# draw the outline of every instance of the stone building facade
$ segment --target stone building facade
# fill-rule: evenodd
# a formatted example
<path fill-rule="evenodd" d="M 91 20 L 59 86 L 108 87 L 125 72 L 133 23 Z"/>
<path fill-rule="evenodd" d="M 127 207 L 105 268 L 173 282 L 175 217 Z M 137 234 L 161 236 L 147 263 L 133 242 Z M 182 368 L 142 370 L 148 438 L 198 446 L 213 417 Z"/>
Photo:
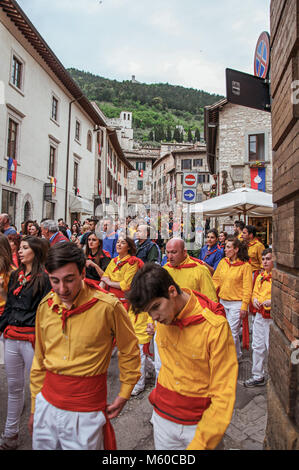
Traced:
<path fill-rule="evenodd" d="M 268 385 L 268 417 L 265 442 L 265 449 L 282 450 L 299 450 L 299 350 L 294 348 L 298 345 L 299 333 L 299 157 L 299 86 L 299 0 L 272 0 L 270 10 L 271 40 L 271 72 L 273 172 L 273 200 L 277 205 L 273 216 L 274 236 L 273 244 L 275 261 L 273 273 L 271 317 L 275 320 L 270 330 L 270 343 L 268 365 L 270 379 Z"/>
<path fill-rule="evenodd" d="M 206 199 L 206 193 L 210 191 L 212 180 L 209 170 L 207 160 L 206 147 L 203 143 L 176 149 L 169 153 L 163 155 L 153 164 L 152 199 L 153 204 L 163 204 L 173 210 L 175 209 L 175 206 L 182 203 L 183 181 L 183 175 L 187 172 L 197 173 L 197 199 L 193 202 L 200 202 Z"/>
<path fill-rule="evenodd" d="M 255 168 L 264 168 L 265 174 L 265 191 L 272 194 L 272 141 L 271 116 L 269 112 L 229 103 L 225 98 L 205 108 L 205 137 L 207 144 L 209 167 L 212 173 L 216 175 L 217 186 L 216 194 L 221 195 L 243 186 L 251 187 L 251 171 Z M 234 219 L 227 217 L 220 217 L 215 222 L 220 229 L 232 229 Z M 264 225 L 269 227 L 270 221 L 265 220 Z M 251 223 L 259 224 L 259 221 L 255 220 Z"/>

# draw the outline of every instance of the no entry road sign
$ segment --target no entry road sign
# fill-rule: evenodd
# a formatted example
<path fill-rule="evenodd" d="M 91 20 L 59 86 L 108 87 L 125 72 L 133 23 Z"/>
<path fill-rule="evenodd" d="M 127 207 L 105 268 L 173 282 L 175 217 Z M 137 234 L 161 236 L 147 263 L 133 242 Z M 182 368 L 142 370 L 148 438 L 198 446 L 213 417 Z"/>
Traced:
<path fill-rule="evenodd" d="M 183 176 L 183 186 L 190 187 L 196 187 L 197 185 L 197 174 L 195 173 L 185 173 Z"/>

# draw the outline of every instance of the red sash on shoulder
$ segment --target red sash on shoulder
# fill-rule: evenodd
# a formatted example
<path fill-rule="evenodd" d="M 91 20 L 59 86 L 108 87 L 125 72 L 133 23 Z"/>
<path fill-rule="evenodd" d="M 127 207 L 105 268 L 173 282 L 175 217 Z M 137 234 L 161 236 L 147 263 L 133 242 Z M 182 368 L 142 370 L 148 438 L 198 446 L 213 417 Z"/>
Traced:
<path fill-rule="evenodd" d="M 207 308 L 217 315 L 220 315 L 226 318 L 225 310 L 222 304 L 214 302 L 206 296 L 194 290 L 192 291 L 203 308 Z M 205 321 L 205 317 L 202 315 L 195 315 L 185 318 L 179 319 L 172 321 L 171 325 L 177 326 L 181 329 L 185 327 L 194 325 L 199 324 Z"/>
<path fill-rule="evenodd" d="M 209 397 L 203 397 L 185 396 L 163 387 L 158 381 L 156 387 L 149 396 L 149 401 L 153 406 L 157 414 L 166 419 L 179 424 L 186 425 L 194 425 L 199 422 L 205 410 L 210 406 L 211 400 Z"/>
<path fill-rule="evenodd" d="M 190 268 L 197 267 L 199 263 L 201 265 L 202 265 L 206 264 L 204 262 L 196 258 L 189 256 L 189 258 L 196 262 L 183 264 L 177 266 L 173 266 L 169 263 L 166 264 L 166 266 L 174 269 L 179 269 Z"/>
<path fill-rule="evenodd" d="M 110 293 L 114 294 L 121 302 L 128 312 L 129 307 L 129 303 L 127 299 L 124 296 L 124 292 L 120 289 L 114 287 L 108 286 L 107 287 L 107 291 Z"/>
<path fill-rule="evenodd" d="M 140 269 L 144 264 L 142 260 L 141 259 L 134 256 L 131 256 L 131 257 L 123 261 L 119 261 L 117 264 L 117 257 L 113 259 L 113 260 L 116 265 L 116 266 L 113 271 L 114 272 L 116 272 L 118 270 L 127 263 L 131 264 L 129 265 L 135 265 L 133 264 L 138 263 L 138 269 Z"/>
<path fill-rule="evenodd" d="M 104 427 L 104 446 L 105 450 L 116 450 L 116 441 L 114 431 L 110 421 L 107 416 L 106 412 L 107 400 L 107 373 L 94 376 L 71 376 L 56 374 L 47 370 L 42 390 L 42 394 L 46 400 L 54 406 L 61 409 L 69 411 L 84 412 L 101 411 L 104 413 L 106 420 Z"/>
<path fill-rule="evenodd" d="M 32 346 L 34 350 L 35 344 L 35 327 L 18 327 L 10 325 L 8 325 L 5 329 L 3 333 L 4 338 L 15 340 L 25 341 L 29 341 L 32 345 Z"/>

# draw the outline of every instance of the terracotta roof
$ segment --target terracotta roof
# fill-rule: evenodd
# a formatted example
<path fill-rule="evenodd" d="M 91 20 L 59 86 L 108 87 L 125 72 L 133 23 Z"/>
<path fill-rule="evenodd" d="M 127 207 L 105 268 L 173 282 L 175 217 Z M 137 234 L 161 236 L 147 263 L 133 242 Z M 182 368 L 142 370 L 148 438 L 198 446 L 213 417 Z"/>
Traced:
<path fill-rule="evenodd" d="M 0 6 L 5 13 L 16 26 L 53 72 L 70 93 L 80 104 L 80 105 L 96 124 L 104 126 L 106 125 L 102 118 L 96 111 L 89 100 L 75 82 L 59 60 L 33 25 L 15 0 L 1 0 Z"/>

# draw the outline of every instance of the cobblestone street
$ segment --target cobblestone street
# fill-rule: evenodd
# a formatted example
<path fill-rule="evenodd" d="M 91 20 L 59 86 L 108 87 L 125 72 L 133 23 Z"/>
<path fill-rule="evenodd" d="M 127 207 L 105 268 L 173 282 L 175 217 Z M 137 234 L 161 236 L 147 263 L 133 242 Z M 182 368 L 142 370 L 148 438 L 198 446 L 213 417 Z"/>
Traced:
<path fill-rule="evenodd" d="M 262 450 L 267 418 L 266 386 L 248 389 L 243 386 L 243 381 L 250 376 L 251 368 L 250 353 L 245 353 L 243 361 L 240 365 L 235 408 L 231 422 L 219 447 L 220 450 Z M 146 385 L 146 391 L 131 399 L 118 417 L 112 421 L 116 435 L 118 450 L 154 450 L 154 445 L 152 427 L 150 420 L 152 413 L 152 408 L 148 400 L 148 396 L 154 384 L 154 377 L 148 377 Z M 27 385 L 26 390 L 25 405 L 21 420 L 20 441 L 20 450 L 31 450 L 31 438 L 27 430 L 27 424 L 30 412 L 29 394 Z M 0 413 L 0 428 L 2 433 L 6 417 L 7 389 L 4 365 L 0 364 L 0 398 L 1 402 Z M 119 389 L 117 358 L 115 355 L 111 361 L 108 379 L 109 401 L 113 400 Z"/>

